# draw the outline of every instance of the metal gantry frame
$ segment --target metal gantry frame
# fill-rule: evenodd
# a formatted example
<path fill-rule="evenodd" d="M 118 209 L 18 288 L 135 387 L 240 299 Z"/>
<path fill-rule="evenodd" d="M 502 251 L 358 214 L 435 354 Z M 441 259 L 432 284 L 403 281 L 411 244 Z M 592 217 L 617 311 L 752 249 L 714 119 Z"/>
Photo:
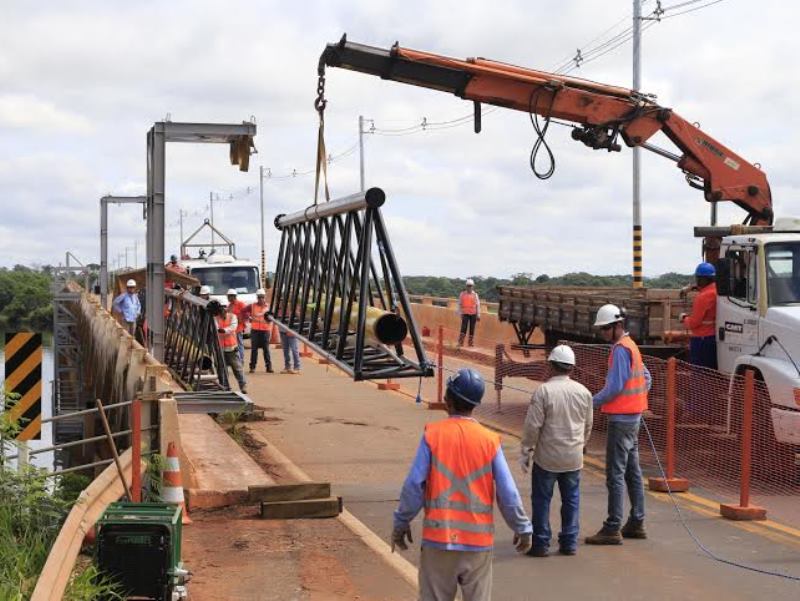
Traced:
<path fill-rule="evenodd" d="M 357 380 L 433 376 L 433 368 L 427 361 L 380 209 L 385 200 L 385 193 L 377 187 L 347 197 L 316 205 L 290 215 L 279 215 L 275 220 L 276 227 L 282 231 L 270 308 L 280 329 L 290 331 Z M 400 334 L 391 344 L 384 344 L 367 330 L 368 321 L 372 322 L 376 315 L 383 319 L 388 316 L 401 325 Z M 416 356 L 415 362 L 405 356 L 403 345 L 407 330 Z M 372 256 L 376 249 L 378 262 Z"/>
<path fill-rule="evenodd" d="M 165 208 L 166 142 L 191 143 L 220 143 L 229 145 L 231 163 L 239 166 L 240 170 L 247 171 L 256 128 L 254 122 L 244 122 L 236 124 L 186 123 L 166 121 L 155 122 L 147 135 L 147 189 L 146 218 L 147 222 L 146 245 L 147 279 L 145 301 L 150 337 L 149 344 L 152 355 L 159 361 L 164 359 L 165 318 L 162 310 L 165 273 L 164 259 L 165 241 Z"/>
<path fill-rule="evenodd" d="M 119 196 L 105 195 L 100 200 L 100 279 L 100 287 L 101 305 L 104 309 L 108 309 L 107 301 L 108 293 L 108 204 L 139 204 L 143 205 L 143 211 L 147 200 L 147 196 Z"/>
<path fill-rule="evenodd" d="M 210 254 L 214 254 L 217 247 L 227 249 L 228 254 L 235 257 L 236 253 L 235 243 L 225 235 L 210 222 L 209 219 L 205 219 L 202 225 L 198 228 L 184 240 L 181 240 L 181 245 L 180 249 L 182 257 L 188 255 L 188 250 L 192 248 L 211 248 Z M 212 243 L 190 243 L 204 228 L 208 228 L 212 233 Z M 220 237 L 222 242 L 218 243 L 213 238 L 214 234 Z"/>

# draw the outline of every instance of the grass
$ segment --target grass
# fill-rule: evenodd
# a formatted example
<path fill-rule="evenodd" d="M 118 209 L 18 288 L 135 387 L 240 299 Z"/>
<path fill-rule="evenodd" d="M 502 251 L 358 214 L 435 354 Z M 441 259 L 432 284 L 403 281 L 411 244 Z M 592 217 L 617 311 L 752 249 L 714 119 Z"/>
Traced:
<path fill-rule="evenodd" d="M 4 457 L 16 446 L 14 439 L 21 426 L 8 420 L 8 413 L 0 413 L 0 601 L 24 601 L 30 598 L 39 575 L 48 557 L 52 546 L 66 517 L 81 491 L 88 483 L 88 477 L 72 474 L 67 474 L 54 480 L 43 470 L 30 466 L 19 469 L 6 463 Z M 111 582 L 99 577 L 94 566 L 88 565 L 72 574 L 64 599 L 68 601 L 88 601 L 103 596 L 107 599 L 122 599 Z M 5 407 L 7 401 L 12 405 L 15 399 L 0 390 L 0 407 Z"/>

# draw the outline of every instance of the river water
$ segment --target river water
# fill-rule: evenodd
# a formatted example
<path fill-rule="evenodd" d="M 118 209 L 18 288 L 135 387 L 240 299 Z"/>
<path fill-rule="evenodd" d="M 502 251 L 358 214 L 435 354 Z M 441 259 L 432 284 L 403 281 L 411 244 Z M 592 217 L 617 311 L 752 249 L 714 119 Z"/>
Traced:
<path fill-rule="evenodd" d="M 42 405 L 43 420 L 52 416 L 52 399 L 53 361 L 52 337 L 48 335 L 43 335 L 43 350 L 42 377 L 43 382 Z M 52 446 L 52 423 L 48 422 L 42 425 L 42 440 L 28 441 L 28 446 L 31 451 Z M 51 451 L 30 456 L 30 464 L 44 468 L 50 471 L 54 469 L 54 455 Z M 4 350 L 0 347 L 0 380 L 5 380 Z M 4 336 L 0 338 L 4 341 Z M 15 450 L 11 454 L 16 454 Z"/>

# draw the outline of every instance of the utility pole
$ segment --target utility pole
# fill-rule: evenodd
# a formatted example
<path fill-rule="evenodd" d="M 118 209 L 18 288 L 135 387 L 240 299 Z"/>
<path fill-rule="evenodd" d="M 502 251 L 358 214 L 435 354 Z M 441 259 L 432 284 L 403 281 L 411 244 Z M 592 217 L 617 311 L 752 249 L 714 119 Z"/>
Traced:
<path fill-rule="evenodd" d="M 130 266 L 129 262 L 128 251 L 130 247 L 127 247 L 126 245 L 124 254 L 125 256 L 125 266 L 126 268 Z"/>
<path fill-rule="evenodd" d="M 363 116 L 359 115 L 358 127 L 359 129 L 359 140 L 360 162 L 360 189 L 362 192 L 365 191 L 365 179 L 364 156 L 364 127 L 363 129 L 364 120 Z"/>
<path fill-rule="evenodd" d="M 266 270 L 265 247 L 264 211 L 264 170 L 263 166 L 259 166 L 259 181 L 260 187 L 259 191 L 260 203 L 260 224 L 261 246 L 261 281 L 262 287 L 266 287 L 267 275 Z"/>
<path fill-rule="evenodd" d="M 215 239 L 213 225 L 214 227 L 214 221 L 213 204 L 214 200 L 213 196 L 213 192 L 210 192 L 209 195 L 210 217 L 210 222 L 212 227 L 211 236 L 211 252 L 213 252 Z"/>
<path fill-rule="evenodd" d="M 634 146 L 632 163 L 633 183 L 632 195 L 633 203 L 633 288 L 643 288 L 643 240 L 641 210 L 640 161 L 640 150 L 639 146 Z M 633 0 L 633 91 L 638 93 L 641 83 L 641 24 L 642 20 L 641 9 L 642 0 Z"/>
<path fill-rule="evenodd" d="M 179 213 L 180 235 L 180 243 L 182 246 L 184 240 L 183 233 L 183 224 L 184 210 L 180 208 Z"/>
<path fill-rule="evenodd" d="M 133 267 L 136 268 L 138 267 L 138 239 L 134 239 L 134 263 Z"/>

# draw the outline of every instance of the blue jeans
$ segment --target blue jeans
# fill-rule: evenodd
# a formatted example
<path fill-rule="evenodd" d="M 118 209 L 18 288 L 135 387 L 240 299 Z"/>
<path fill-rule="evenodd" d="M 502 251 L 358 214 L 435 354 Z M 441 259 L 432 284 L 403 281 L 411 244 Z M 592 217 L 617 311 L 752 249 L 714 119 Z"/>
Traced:
<path fill-rule="evenodd" d="M 236 337 L 237 335 L 237 348 L 239 360 L 242 367 L 244 364 L 245 351 L 244 344 L 244 332 L 237 332 Z"/>
<path fill-rule="evenodd" d="M 579 530 L 580 470 L 559 473 L 546 470 L 534 463 L 532 473 L 532 511 L 534 536 L 533 541 L 534 548 L 549 548 L 551 533 L 549 520 L 550 506 L 555 484 L 557 481 L 561 498 L 561 530 L 558 537 L 560 549 L 571 550 L 576 550 Z"/>
<path fill-rule="evenodd" d="M 641 522 L 645 517 L 643 480 L 639 463 L 638 438 L 640 422 L 630 423 L 609 421 L 607 432 L 606 465 L 606 483 L 608 491 L 608 516 L 604 524 L 605 530 L 616 531 L 621 529 L 624 510 L 624 499 L 626 486 L 631 505 L 630 519 Z"/>
<path fill-rule="evenodd" d="M 292 366 L 290 363 L 290 352 L 291 354 L 291 358 L 293 362 L 293 368 L 296 370 L 300 370 L 300 361 L 297 338 L 293 336 L 288 336 L 281 330 L 280 336 L 284 359 L 285 369 L 288 370 Z"/>
<path fill-rule="evenodd" d="M 712 369 L 717 369 L 717 358 L 716 337 L 714 335 L 705 337 L 690 337 L 690 362 L 695 365 L 706 367 Z"/>

